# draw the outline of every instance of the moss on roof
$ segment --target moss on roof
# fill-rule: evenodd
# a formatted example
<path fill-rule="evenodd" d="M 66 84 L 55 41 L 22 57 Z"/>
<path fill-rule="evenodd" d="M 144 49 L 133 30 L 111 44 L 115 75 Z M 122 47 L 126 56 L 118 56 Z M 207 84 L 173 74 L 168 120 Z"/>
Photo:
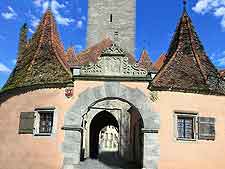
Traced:
<path fill-rule="evenodd" d="M 14 69 L 2 90 L 3 91 L 19 87 L 36 85 L 53 84 L 70 83 L 72 76 L 69 69 L 68 65 L 67 65 L 63 46 L 59 38 L 54 18 L 50 9 L 48 9 L 44 15 L 36 31 L 32 37 L 26 45 L 25 49 L 20 50 L 16 65 Z M 25 42 L 23 37 L 26 37 L 23 32 L 21 39 Z M 25 47 L 23 42 L 22 46 Z"/>
<path fill-rule="evenodd" d="M 217 70 L 208 57 L 205 52 L 202 44 L 200 41 L 192 23 L 191 19 L 188 15 L 186 9 L 184 9 L 182 16 L 178 25 L 174 36 L 167 54 L 164 64 L 154 79 L 151 85 L 151 89 L 156 89 L 179 90 L 207 91 L 215 93 L 225 94 L 225 89 L 224 82 L 220 80 L 219 74 Z"/>

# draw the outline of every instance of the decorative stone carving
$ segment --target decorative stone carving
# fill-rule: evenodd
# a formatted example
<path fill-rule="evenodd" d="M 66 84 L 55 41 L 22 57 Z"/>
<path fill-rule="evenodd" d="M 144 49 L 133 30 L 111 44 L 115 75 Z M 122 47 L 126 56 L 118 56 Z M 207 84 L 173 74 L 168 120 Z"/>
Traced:
<path fill-rule="evenodd" d="M 102 55 L 125 55 L 128 53 L 116 44 L 114 42 L 111 47 L 107 48 L 104 50 L 103 49 Z"/>
<path fill-rule="evenodd" d="M 81 75 L 94 76 L 108 76 L 127 77 L 146 77 L 148 73 L 146 69 L 141 68 L 136 64 L 133 65 L 128 62 L 128 56 L 127 52 L 114 43 L 110 48 L 106 48 L 102 53 L 100 57 L 97 62 L 98 63 L 91 63 L 88 65 L 82 66 L 81 69 L 80 73 Z"/>

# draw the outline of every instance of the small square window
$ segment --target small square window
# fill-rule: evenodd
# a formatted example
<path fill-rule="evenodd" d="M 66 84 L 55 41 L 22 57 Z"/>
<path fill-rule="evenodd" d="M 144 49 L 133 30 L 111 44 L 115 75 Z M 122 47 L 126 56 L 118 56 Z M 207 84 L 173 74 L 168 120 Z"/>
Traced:
<path fill-rule="evenodd" d="M 193 117 L 178 116 L 177 120 L 177 124 L 178 138 L 185 139 L 194 139 L 194 121 Z"/>
<path fill-rule="evenodd" d="M 40 120 L 39 129 L 39 133 L 52 133 L 53 119 L 53 114 L 55 113 L 51 112 L 42 112 L 38 113 L 40 114 Z"/>
<path fill-rule="evenodd" d="M 192 140 L 196 139 L 196 122 L 197 114 L 180 113 L 176 113 L 176 126 L 177 136 L 176 136 L 178 140 Z"/>
<path fill-rule="evenodd" d="M 40 136 L 38 135 L 43 136 L 41 135 L 46 136 L 44 135 L 49 136 L 53 133 L 54 123 L 54 109 L 35 109 L 35 113 L 34 128 L 34 135 L 38 136 Z"/>

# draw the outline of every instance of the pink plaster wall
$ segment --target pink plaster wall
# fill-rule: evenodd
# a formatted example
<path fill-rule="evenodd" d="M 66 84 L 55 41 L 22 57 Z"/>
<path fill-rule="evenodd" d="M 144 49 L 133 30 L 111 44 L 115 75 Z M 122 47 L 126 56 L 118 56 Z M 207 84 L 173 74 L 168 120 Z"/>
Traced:
<path fill-rule="evenodd" d="M 64 132 L 60 129 L 64 124 L 64 113 L 69 110 L 78 97 L 79 93 L 87 89 L 87 87 L 95 87 L 102 84 L 102 82 L 86 82 L 82 81 L 75 84 L 74 93 L 77 93 L 73 98 L 69 99 L 66 98 L 64 93 L 65 89 L 43 89 L 30 92 L 16 96 L 12 97 L 3 103 L 0 107 L 0 169 L 61 169 L 63 162 L 63 154 L 61 148 L 63 142 Z M 34 111 L 35 108 L 52 107 L 56 107 L 57 111 L 57 132 L 56 136 L 50 137 L 37 137 L 30 135 L 18 134 L 20 112 L 27 112 Z"/>
<path fill-rule="evenodd" d="M 75 96 L 71 99 L 67 99 L 64 94 L 64 89 L 42 89 L 12 97 L 5 102 L 0 107 L 0 169 L 60 169 L 63 162 L 63 154 L 61 151 L 61 146 L 63 141 L 64 133 L 61 128 L 64 124 L 64 115 L 78 98 L 79 94 L 84 91 L 89 87 L 92 88 L 103 85 L 103 82 L 93 82 L 76 81 L 74 89 Z M 166 92 L 158 92 L 159 100 L 153 103 L 152 102 L 153 111 L 160 112 L 161 123 L 160 134 L 160 153 L 159 169 L 225 169 L 225 97 L 178 93 Z M 193 111 L 198 113 L 202 116 L 209 116 L 216 117 L 216 141 L 177 142 L 174 136 L 174 111 Z M 55 137 L 37 138 L 31 135 L 19 135 L 18 132 L 20 112 L 31 111 L 38 107 L 48 107 L 50 106 L 55 106 L 58 112 L 57 127 L 57 133 Z M 150 95 L 147 89 L 148 83 L 133 83 L 123 82 L 122 84 L 134 88 L 140 88 L 146 95 Z"/>
<path fill-rule="evenodd" d="M 154 105 L 154 110 L 160 112 L 161 119 L 160 138 L 160 151 L 161 149 L 159 168 L 162 169 L 225 169 L 225 97 L 217 96 L 209 96 L 203 95 L 166 92 L 159 92 L 159 99 Z M 215 141 L 188 141 L 190 142 L 182 141 L 176 141 L 175 136 L 174 111 L 182 111 L 197 112 L 199 116 L 214 117 L 216 118 L 216 137 Z"/>

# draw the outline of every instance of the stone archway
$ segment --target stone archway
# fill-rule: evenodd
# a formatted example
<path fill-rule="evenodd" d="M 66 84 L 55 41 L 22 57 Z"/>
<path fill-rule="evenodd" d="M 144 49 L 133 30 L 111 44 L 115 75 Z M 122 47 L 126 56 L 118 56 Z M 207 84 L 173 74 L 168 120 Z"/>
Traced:
<path fill-rule="evenodd" d="M 159 136 L 158 132 L 160 125 L 160 120 L 159 113 L 152 111 L 151 106 L 151 102 L 147 96 L 141 91 L 137 89 L 130 88 L 120 84 L 119 82 L 105 82 L 102 86 L 94 88 L 88 89 L 83 92 L 79 95 L 79 99 L 77 100 L 69 111 L 65 113 L 64 120 L 65 126 L 63 126 L 69 130 L 65 130 L 65 134 L 63 146 L 64 160 L 64 169 L 70 168 L 72 169 L 79 168 L 80 159 L 82 152 L 82 148 L 83 144 L 82 139 L 83 135 L 82 131 L 83 127 L 83 116 L 95 102 L 105 98 L 117 98 L 132 105 L 137 108 L 143 120 L 143 126 L 142 130 L 144 142 L 143 163 L 143 167 L 146 168 L 156 169 L 159 157 L 160 150 L 159 145 Z"/>
<path fill-rule="evenodd" d="M 83 124 L 85 124 L 82 131 L 83 135 L 82 139 L 83 143 L 82 148 L 84 155 L 82 159 L 94 158 L 88 155 L 93 153 L 88 151 L 94 143 L 90 141 L 89 135 L 92 138 L 96 138 L 98 135 L 99 129 L 103 128 L 103 127 L 111 125 L 117 128 L 119 132 L 118 139 L 118 152 L 117 156 L 124 160 L 120 162 L 124 165 L 127 163 L 132 164 L 138 168 L 137 166 L 143 166 L 143 142 L 142 135 L 143 137 L 142 128 L 144 127 L 142 118 L 137 108 L 132 104 L 123 99 L 114 97 L 109 98 L 104 98 L 97 100 L 89 106 L 88 112 L 83 115 Z M 93 121 L 95 125 L 96 119 L 99 119 L 98 122 L 101 123 L 96 126 L 93 133 Z M 91 135 L 95 132 L 95 136 Z M 94 151 L 97 152 L 97 147 Z"/>

